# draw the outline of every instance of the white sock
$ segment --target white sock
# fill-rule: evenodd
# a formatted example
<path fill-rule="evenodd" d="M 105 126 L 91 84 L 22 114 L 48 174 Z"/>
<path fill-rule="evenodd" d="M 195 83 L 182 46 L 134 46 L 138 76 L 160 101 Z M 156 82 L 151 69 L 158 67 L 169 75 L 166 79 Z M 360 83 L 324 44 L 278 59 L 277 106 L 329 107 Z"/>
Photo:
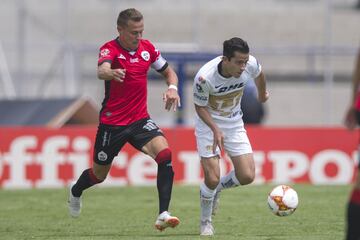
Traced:
<path fill-rule="evenodd" d="M 236 187 L 240 185 L 240 183 L 236 177 L 235 174 L 234 170 L 233 170 L 228 173 L 228 174 L 221 178 L 218 185 L 216 189 L 218 191 L 220 191 L 224 189 L 229 188 Z"/>
<path fill-rule="evenodd" d="M 209 189 L 203 182 L 200 186 L 200 196 L 201 214 L 201 221 L 211 221 L 212 206 L 213 200 L 216 190 L 217 189 L 213 190 Z"/>

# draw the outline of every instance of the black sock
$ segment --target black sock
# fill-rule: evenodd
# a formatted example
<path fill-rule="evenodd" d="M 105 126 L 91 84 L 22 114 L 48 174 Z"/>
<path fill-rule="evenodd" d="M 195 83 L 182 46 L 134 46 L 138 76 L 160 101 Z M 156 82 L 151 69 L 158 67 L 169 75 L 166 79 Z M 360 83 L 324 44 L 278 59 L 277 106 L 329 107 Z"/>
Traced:
<path fill-rule="evenodd" d="M 72 188 L 71 190 L 74 197 L 80 197 L 82 194 L 83 190 L 84 190 L 98 183 L 103 182 L 100 180 L 96 179 L 96 177 L 95 176 L 91 177 L 90 175 L 92 174 L 93 176 L 92 170 L 91 168 L 83 171 L 83 172 L 79 178 L 76 183 Z"/>
<path fill-rule="evenodd" d="M 360 230 L 359 226 L 360 220 L 360 205 L 352 202 L 349 202 L 347 210 L 347 233 L 346 240 L 360 240 Z"/>
<path fill-rule="evenodd" d="M 157 186 L 159 198 L 159 214 L 163 212 L 168 210 L 171 197 L 172 188 L 174 175 L 173 169 L 171 164 L 171 160 L 167 160 L 158 164 L 157 182 Z"/>

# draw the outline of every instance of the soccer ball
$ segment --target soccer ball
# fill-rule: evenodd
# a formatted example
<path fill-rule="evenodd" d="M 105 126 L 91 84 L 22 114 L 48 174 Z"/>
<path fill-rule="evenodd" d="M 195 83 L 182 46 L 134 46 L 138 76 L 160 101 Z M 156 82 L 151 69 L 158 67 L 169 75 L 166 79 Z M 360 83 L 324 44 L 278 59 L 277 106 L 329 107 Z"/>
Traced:
<path fill-rule="evenodd" d="M 298 197 L 297 193 L 294 189 L 289 186 L 285 185 L 280 185 L 276 187 L 269 193 L 267 201 L 270 209 L 275 215 L 280 216 L 288 216 L 292 214 L 296 209 L 298 205 Z"/>

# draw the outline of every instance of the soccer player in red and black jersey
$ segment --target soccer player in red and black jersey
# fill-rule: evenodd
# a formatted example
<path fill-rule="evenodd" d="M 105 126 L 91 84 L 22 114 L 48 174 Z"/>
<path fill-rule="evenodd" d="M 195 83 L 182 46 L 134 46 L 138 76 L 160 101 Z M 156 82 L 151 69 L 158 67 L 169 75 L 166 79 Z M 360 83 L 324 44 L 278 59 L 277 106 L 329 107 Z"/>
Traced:
<path fill-rule="evenodd" d="M 347 214 L 347 219 L 346 240 L 360 240 L 360 179 L 360 175 L 358 170 L 356 182 L 353 189 L 348 203 Z M 353 76 L 352 87 L 352 96 L 350 105 L 346 113 L 345 118 L 345 124 L 351 131 L 357 126 L 355 125 L 360 125 L 360 49 L 359 49 L 355 68 Z M 360 171 L 360 161 L 358 167 Z"/>
<path fill-rule="evenodd" d="M 104 80 L 105 90 L 105 96 L 100 113 L 100 122 L 96 136 L 92 168 L 86 169 L 75 183 L 71 184 L 69 195 L 69 212 L 74 217 L 79 216 L 81 208 L 81 195 L 84 190 L 94 185 L 104 181 L 110 169 L 113 160 L 123 146 L 128 142 L 137 149 L 152 157 L 158 163 L 157 184 L 159 203 L 159 215 L 154 226 L 161 231 L 168 227 L 176 227 L 180 222 L 177 217 L 171 216 L 168 210 L 171 197 L 174 173 L 171 163 L 171 153 L 167 141 L 162 132 L 149 115 L 147 109 L 147 72 L 151 66 L 165 77 L 168 87 L 163 96 L 166 110 L 175 110 L 180 104 L 180 99 L 177 90 L 178 79 L 176 74 L 161 55 L 158 49 L 149 41 L 142 38 L 144 27 L 143 15 L 137 10 L 132 8 L 120 12 L 117 21 L 117 28 L 119 36 L 115 39 L 104 44 L 100 49 L 97 74 L 100 80 Z"/>

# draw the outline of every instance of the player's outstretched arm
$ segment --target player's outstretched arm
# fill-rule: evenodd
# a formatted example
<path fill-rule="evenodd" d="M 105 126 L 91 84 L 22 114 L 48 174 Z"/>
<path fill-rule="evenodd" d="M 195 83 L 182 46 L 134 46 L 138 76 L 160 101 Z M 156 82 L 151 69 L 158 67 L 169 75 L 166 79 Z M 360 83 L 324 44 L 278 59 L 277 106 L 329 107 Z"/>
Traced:
<path fill-rule="evenodd" d="M 258 100 L 261 102 L 266 102 L 269 97 L 269 93 L 266 89 L 266 85 L 265 76 L 263 72 L 262 71 L 256 79 L 255 78 L 255 82 L 258 92 Z"/>

